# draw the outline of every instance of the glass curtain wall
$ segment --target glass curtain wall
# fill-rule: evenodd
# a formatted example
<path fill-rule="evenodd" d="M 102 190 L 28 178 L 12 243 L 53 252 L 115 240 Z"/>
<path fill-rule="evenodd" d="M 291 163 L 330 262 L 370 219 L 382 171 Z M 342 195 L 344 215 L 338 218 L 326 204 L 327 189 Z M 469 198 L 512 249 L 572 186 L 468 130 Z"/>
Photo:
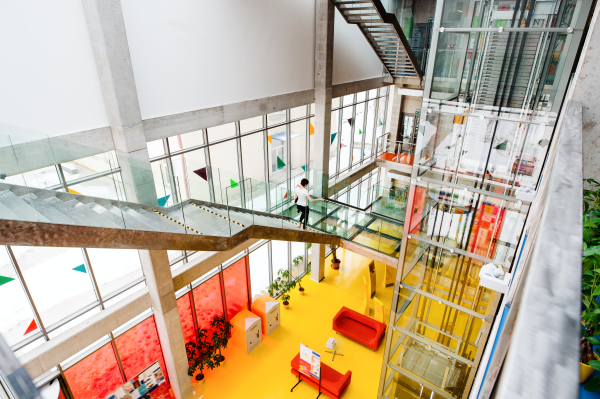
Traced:
<path fill-rule="evenodd" d="M 224 172 L 215 177 L 213 171 L 213 184 L 228 187 L 243 177 L 287 187 L 289 179 L 312 167 L 314 147 L 314 104 L 290 109 L 147 143 L 154 174 L 175 176 L 178 180 L 183 199 L 191 198 L 211 201 L 208 188 L 199 186 L 198 170 L 210 165 L 232 174 L 223 178 Z M 332 119 L 330 137 L 330 160 L 329 175 L 331 179 L 373 158 L 376 138 L 384 134 L 387 121 L 389 96 L 388 87 L 333 99 Z M 222 194 L 214 193 L 216 197 Z"/>
<path fill-rule="evenodd" d="M 538 186 L 545 158 L 592 1 L 549 1 L 460 2 L 449 0 L 436 9 L 423 100 L 400 254 L 402 274 L 398 273 L 389 326 L 378 394 L 383 398 L 422 396 L 437 398 L 468 397 L 502 293 L 491 289 L 479 273 L 492 267 L 509 279 L 523 240 L 523 230 L 533 197 Z"/>

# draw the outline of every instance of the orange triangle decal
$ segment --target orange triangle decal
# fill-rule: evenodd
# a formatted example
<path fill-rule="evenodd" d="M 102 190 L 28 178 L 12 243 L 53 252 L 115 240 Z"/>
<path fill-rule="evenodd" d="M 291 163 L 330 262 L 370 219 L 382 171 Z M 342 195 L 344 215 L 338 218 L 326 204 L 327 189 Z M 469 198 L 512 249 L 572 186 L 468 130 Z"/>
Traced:
<path fill-rule="evenodd" d="M 73 194 L 82 195 L 82 194 L 76 191 L 69 188 L 68 187 L 68 192 Z"/>
<path fill-rule="evenodd" d="M 310 128 L 310 135 L 313 135 L 314 133 L 314 127 L 311 122 L 310 124 L 309 122 Z"/>
<path fill-rule="evenodd" d="M 272 141 L 272 137 L 270 134 L 267 138 L 270 143 L 273 144 Z"/>

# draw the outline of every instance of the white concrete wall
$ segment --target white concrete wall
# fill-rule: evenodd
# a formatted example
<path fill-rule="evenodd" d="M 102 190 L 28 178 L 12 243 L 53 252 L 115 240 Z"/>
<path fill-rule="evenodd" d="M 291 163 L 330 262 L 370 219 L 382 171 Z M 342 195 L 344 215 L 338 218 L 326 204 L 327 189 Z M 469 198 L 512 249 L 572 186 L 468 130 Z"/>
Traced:
<path fill-rule="evenodd" d="M 314 50 L 315 12 L 313 0 L 280 1 L 276 0 L 232 1 L 188 0 L 157 1 L 136 0 L 122 0 L 123 10 L 141 111 L 144 119 L 314 88 Z"/>
<path fill-rule="evenodd" d="M 363 34 L 358 26 L 346 23 L 340 12 L 336 9 L 335 14 L 334 33 L 333 77 L 333 84 L 337 84 L 378 77 L 383 76 L 383 65 Z"/>
<path fill-rule="evenodd" d="M 0 0 L 0 122 L 52 135 L 81 131 L 107 126 L 108 122 L 89 34 L 81 0 L 46 1 L 42 0 Z M 5 134 L 12 129 L 5 126 L 0 133 Z"/>

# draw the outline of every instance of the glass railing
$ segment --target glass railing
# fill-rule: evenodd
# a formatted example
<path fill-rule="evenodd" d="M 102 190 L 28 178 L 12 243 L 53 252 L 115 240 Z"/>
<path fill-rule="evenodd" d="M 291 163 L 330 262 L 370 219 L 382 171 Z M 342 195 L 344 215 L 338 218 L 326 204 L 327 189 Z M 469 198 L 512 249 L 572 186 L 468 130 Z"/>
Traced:
<path fill-rule="evenodd" d="M 377 139 L 377 151 L 376 155 L 378 159 L 409 165 L 413 164 L 415 148 L 415 144 L 411 142 L 407 139 L 406 141 L 400 141 L 392 140 L 384 136 Z"/>

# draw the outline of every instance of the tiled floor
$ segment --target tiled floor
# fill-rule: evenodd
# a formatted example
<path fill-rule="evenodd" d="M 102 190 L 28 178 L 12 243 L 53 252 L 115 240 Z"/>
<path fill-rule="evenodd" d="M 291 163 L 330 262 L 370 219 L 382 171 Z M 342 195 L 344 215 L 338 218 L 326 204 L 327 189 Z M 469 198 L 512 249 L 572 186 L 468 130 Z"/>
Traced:
<path fill-rule="evenodd" d="M 291 394 L 290 389 L 297 381 L 290 372 L 290 361 L 298 353 L 301 342 L 321 354 L 323 362 L 342 373 L 352 370 L 351 384 L 343 397 L 347 399 L 360 398 L 373 398 L 377 395 L 384 349 L 383 343 L 376 352 L 349 339 L 335 334 L 332 328 L 332 319 L 342 306 L 359 311 L 363 301 L 362 275 L 366 276 L 370 260 L 350 252 L 339 249 L 338 256 L 342 262 L 339 270 L 333 270 L 328 266 L 325 271 L 325 279 L 320 283 L 313 282 L 306 276 L 301 283 L 306 289 L 304 296 L 300 296 L 296 289 L 292 294 L 289 309 L 281 309 L 282 325 L 269 336 L 263 337 L 263 341 L 251 354 L 246 354 L 232 345 L 224 351 L 225 363 L 218 369 L 206 372 L 205 382 L 199 385 L 204 392 L 204 398 L 308 398 L 317 396 L 317 389 L 302 383 Z M 385 265 L 376 262 L 376 297 L 383 302 L 386 308 L 386 325 L 394 287 L 385 288 L 383 284 Z M 341 352 L 345 356 L 337 356 L 333 362 L 330 355 L 325 352 L 325 343 L 329 337 L 343 338 L 344 346 Z"/>

